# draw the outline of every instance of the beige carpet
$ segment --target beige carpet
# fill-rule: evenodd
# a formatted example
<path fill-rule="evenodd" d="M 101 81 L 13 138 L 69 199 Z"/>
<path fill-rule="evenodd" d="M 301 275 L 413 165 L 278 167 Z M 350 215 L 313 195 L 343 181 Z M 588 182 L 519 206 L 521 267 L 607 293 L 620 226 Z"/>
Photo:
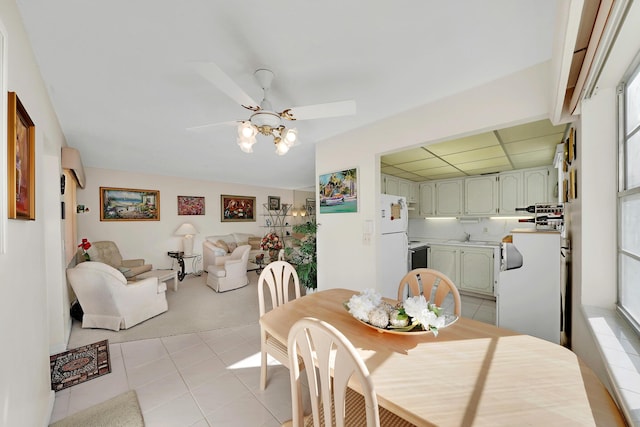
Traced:
<path fill-rule="evenodd" d="M 106 339 L 111 343 L 116 343 L 183 334 L 229 327 L 248 324 L 257 322 L 259 315 L 257 287 L 257 273 L 249 271 L 250 284 L 242 288 L 221 293 L 217 293 L 206 285 L 206 273 L 199 277 L 187 276 L 179 285 L 178 291 L 174 293 L 172 283 L 166 293 L 169 307 L 168 311 L 126 330 L 114 331 L 99 329 L 85 329 L 81 327 L 81 322 L 74 320 L 67 348 L 75 348 Z"/>
<path fill-rule="evenodd" d="M 143 416 L 141 412 L 136 392 L 132 390 L 104 402 L 81 411 L 50 425 L 50 427 L 103 427 L 107 426 L 114 427 L 144 427 L 144 423 Z"/>

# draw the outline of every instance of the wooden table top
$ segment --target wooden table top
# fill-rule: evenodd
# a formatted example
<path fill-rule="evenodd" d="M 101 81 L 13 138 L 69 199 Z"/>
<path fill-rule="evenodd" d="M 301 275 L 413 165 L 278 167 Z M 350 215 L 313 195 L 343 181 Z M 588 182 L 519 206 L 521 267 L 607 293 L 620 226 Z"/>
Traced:
<path fill-rule="evenodd" d="M 625 425 L 623 417 L 606 389 L 592 371 L 568 349 L 544 340 L 462 317 L 451 326 L 441 329 L 437 337 L 431 334 L 397 335 L 379 332 L 360 323 L 347 312 L 343 305 L 356 291 L 344 289 L 332 289 L 314 293 L 292 301 L 266 313 L 260 320 L 261 325 L 273 336 L 286 345 L 288 332 L 293 324 L 302 317 L 314 317 L 328 322 L 342 332 L 356 347 L 371 373 L 380 405 L 417 425 L 424 426 L 513 426 L 517 425 L 608 426 Z"/>

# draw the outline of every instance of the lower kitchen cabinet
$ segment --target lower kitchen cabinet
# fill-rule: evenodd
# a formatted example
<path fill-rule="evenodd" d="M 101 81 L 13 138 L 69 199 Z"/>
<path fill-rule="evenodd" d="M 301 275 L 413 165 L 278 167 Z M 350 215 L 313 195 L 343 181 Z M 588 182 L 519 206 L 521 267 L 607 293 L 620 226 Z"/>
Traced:
<path fill-rule="evenodd" d="M 494 250 L 491 248 L 485 248 L 463 247 L 460 252 L 460 280 L 459 285 L 460 289 L 490 295 L 494 295 Z"/>
<path fill-rule="evenodd" d="M 445 274 L 450 278 L 460 291 L 467 291 L 492 296 L 494 295 L 494 272 L 495 264 L 493 248 L 467 246 L 435 245 L 431 244 L 429 253 L 428 266 Z"/>

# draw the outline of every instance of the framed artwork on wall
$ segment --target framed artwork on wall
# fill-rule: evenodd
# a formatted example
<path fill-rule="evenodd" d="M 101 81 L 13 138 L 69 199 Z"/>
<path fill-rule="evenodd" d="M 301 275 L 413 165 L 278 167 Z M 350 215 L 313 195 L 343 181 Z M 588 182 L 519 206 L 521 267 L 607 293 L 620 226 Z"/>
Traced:
<path fill-rule="evenodd" d="M 281 206 L 280 205 L 280 197 L 274 196 L 268 196 L 268 204 L 269 210 L 280 210 Z"/>
<path fill-rule="evenodd" d="M 255 206 L 256 198 L 254 197 L 230 195 L 221 195 L 221 222 L 256 222 L 255 213 Z"/>
<path fill-rule="evenodd" d="M 100 187 L 100 207 L 101 205 L 100 218 L 101 221 L 160 221 L 160 194 L 158 190 L 145 190 L 121 188 Z"/>
<path fill-rule="evenodd" d="M 205 215 L 205 198 L 197 196 L 177 196 L 178 215 Z"/>
<path fill-rule="evenodd" d="M 12 219 L 35 220 L 35 126 L 15 92 L 8 92 L 8 136 L 7 153 L 9 166 L 8 175 L 8 218 Z"/>
<path fill-rule="evenodd" d="M 357 168 L 353 168 L 321 175 L 319 177 L 319 190 L 320 206 L 319 213 L 352 213 L 358 211 L 357 194 Z"/>

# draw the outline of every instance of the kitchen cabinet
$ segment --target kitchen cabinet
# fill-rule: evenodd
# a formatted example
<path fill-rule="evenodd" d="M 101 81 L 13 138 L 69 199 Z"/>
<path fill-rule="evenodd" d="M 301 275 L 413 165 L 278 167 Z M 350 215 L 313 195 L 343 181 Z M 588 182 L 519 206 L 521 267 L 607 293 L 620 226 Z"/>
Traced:
<path fill-rule="evenodd" d="M 419 203 L 419 187 L 418 183 L 414 182 L 409 182 L 409 196 L 407 199 L 409 203 Z"/>
<path fill-rule="evenodd" d="M 464 187 L 465 191 L 464 196 L 464 214 L 480 216 L 487 215 L 494 215 L 498 213 L 497 175 L 490 175 L 468 178 L 464 179 Z"/>
<path fill-rule="evenodd" d="M 521 171 L 506 172 L 500 173 L 498 177 L 498 213 L 501 215 L 513 215 L 521 213 L 514 209 L 525 206 L 523 203 L 523 172 Z"/>
<path fill-rule="evenodd" d="M 524 207 L 538 203 L 552 202 L 553 199 L 550 200 L 549 187 L 549 180 L 550 170 L 546 166 L 545 168 L 541 168 L 525 170 L 523 172 L 523 182 L 524 186 L 523 201 L 522 207 Z"/>
<path fill-rule="evenodd" d="M 432 216 L 435 215 L 435 182 L 427 182 L 419 184 L 419 216 L 422 217 Z"/>
<path fill-rule="evenodd" d="M 410 184 L 409 182 L 399 178 L 398 183 L 398 195 L 405 197 L 406 200 L 409 201 L 410 189 Z"/>
<path fill-rule="evenodd" d="M 450 180 L 436 181 L 435 192 L 435 212 L 436 216 L 458 216 L 462 214 L 463 210 L 463 187 L 464 179 L 454 179 Z"/>
<path fill-rule="evenodd" d="M 460 247 L 456 246 L 440 245 L 430 245 L 428 255 L 428 264 L 429 268 L 434 269 L 441 272 L 451 279 L 458 288 L 459 278 Z"/>
<path fill-rule="evenodd" d="M 387 175 L 382 175 L 383 192 L 384 194 L 399 195 L 399 178 Z"/>
<path fill-rule="evenodd" d="M 490 295 L 494 295 L 494 268 L 495 264 L 494 255 L 494 249 L 488 248 L 464 247 L 460 251 L 460 276 L 459 289 Z"/>
<path fill-rule="evenodd" d="M 431 244 L 429 249 L 428 258 L 428 266 L 443 273 L 449 277 L 460 291 L 466 291 L 489 296 L 494 296 L 494 277 L 495 267 L 494 248 L 480 247 L 457 245 L 459 246 L 449 245 Z"/>

